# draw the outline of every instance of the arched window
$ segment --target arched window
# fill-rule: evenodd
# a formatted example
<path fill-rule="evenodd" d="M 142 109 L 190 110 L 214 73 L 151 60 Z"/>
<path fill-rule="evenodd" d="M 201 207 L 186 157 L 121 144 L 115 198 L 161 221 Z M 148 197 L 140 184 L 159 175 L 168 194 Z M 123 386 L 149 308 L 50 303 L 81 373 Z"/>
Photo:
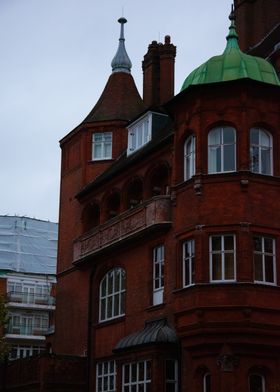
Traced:
<path fill-rule="evenodd" d="M 186 139 L 184 146 L 184 180 L 188 180 L 189 179 L 194 175 L 195 175 L 195 137 L 196 136 L 192 135 Z"/>
<path fill-rule="evenodd" d="M 265 379 L 263 375 L 257 374 L 251 374 L 249 377 L 249 392 L 265 392 Z"/>
<path fill-rule="evenodd" d="M 100 293 L 99 316 L 99 321 L 104 321 L 116 318 L 121 316 L 125 314 L 124 304 L 125 300 L 125 271 L 121 268 L 114 268 L 107 273 L 103 278 L 100 284 Z"/>
<path fill-rule="evenodd" d="M 208 173 L 210 174 L 226 172 L 231 172 L 236 170 L 236 132 L 234 128 L 227 126 L 215 128 L 209 132 L 208 137 Z"/>
<path fill-rule="evenodd" d="M 272 169 L 272 137 L 266 130 L 258 128 L 252 128 L 250 131 L 250 167 L 252 172 L 261 174 L 272 175 L 273 170 Z"/>
<path fill-rule="evenodd" d="M 211 374 L 209 373 L 205 373 L 203 377 L 203 392 L 211 392 Z"/>

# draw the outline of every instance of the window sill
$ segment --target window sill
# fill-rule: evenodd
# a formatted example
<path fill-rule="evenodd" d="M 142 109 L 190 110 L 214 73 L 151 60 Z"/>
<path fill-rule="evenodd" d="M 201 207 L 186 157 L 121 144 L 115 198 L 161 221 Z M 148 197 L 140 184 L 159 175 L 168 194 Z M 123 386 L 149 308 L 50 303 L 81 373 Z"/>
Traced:
<path fill-rule="evenodd" d="M 114 324 L 122 322 L 125 320 L 125 315 L 121 315 L 123 316 L 118 317 L 108 320 L 100 321 L 94 324 L 93 327 L 97 329 L 100 328 Z"/>
<path fill-rule="evenodd" d="M 112 158 L 104 158 L 100 159 L 92 159 L 87 161 L 87 163 L 92 164 L 99 163 L 103 163 L 112 162 L 115 160 Z"/>
<path fill-rule="evenodd" d="M 156 305 L 152 305 L 146 308 L 147 313 L 148 312 L 155 311 L 159 309 L 161 309 L 165 307 L 166 303 L 162 302 L 164 303 L 161 303 Z"/>

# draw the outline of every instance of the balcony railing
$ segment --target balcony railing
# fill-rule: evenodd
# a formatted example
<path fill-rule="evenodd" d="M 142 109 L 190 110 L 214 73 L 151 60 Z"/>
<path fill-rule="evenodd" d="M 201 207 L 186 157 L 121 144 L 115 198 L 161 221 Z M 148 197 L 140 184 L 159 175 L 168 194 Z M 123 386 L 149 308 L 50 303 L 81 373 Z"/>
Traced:
<path fill-rule="evenodd" d="M 78 262 L 82 260 L 86 257 L 97 253 L 112 245 L 135 236 L 141 233 L 145 230 L 160 226 L 171 225 L 171 201 L 170 196 L 157 196 L 123 213 L 79 238 L 74 243 L 74 262 Z"/>
<path fill-rule="evenodd" d="M 23 324 L 13 325 L 11 324 L 6 327 L 6 334 L 19 335 L 39 336 L 43 336 L 48 332 L 48 328 L 41 327 L 37 327 L 32 325 L 27 325 Z"/>
<path fill-rule="evenodd" d="M 45 294 L 28 293 L 24 292 L 14 291 L 12 291 L 7 293 L 7 298 L 8 302 L 18 303 L 22 304 L 37 305 L 54 306 L 55 304 L 55 298 L 49 295 Z"/>

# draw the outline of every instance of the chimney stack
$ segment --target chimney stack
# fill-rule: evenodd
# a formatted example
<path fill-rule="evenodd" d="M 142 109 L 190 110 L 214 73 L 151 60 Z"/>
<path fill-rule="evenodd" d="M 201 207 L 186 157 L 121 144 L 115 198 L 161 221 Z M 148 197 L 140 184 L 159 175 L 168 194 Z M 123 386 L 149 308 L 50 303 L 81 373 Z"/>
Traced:
<path fill-rule="evenodd" d="M 156 41 L 152 41 L 148 48 L 148 51 L 145 55 L 142 63 L 143 75 L 143 98 L 144 102 L 147 107 L 158 106 L 162 105 L 174 96 L 174 67 L 176 52 L 176 48 L 170 41 L 170 36 L 166 36 L 163 44 Z"/>

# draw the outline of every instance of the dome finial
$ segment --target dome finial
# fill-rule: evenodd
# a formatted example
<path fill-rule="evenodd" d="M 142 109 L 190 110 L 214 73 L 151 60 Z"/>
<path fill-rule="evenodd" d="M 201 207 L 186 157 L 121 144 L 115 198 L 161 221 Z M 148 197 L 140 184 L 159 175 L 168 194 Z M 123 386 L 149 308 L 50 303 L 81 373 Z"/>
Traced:
<path fill-rule="evenodd" d="M 227 40 L 227 45 L 225 49 L 225 51 L 226 51 L 232 48 L 239 49 L 238 40 L 238 35 L 236 31 L 235 20 L 235 13 L 234 6 L 232 3 L 231 8 L 231 12 L 229 16 L 229 19 L 231 22 L 229 29 L 229 33 L 226 38 Z"/>
<path fill-rule="evenodd" d="M 125 47 L 124 28 L 124 24 L 128 21 L 123 17 L 122 17 L 118 19 L 118 21 L 121 25 L 120 32 L 119 44 L 117 52 L 113 59 L 111 63 L 113 73 L 114 72 L 123 72 L 130 73 L 130 70 L 132 66 L 132 64 L 126 51 Z"/>

